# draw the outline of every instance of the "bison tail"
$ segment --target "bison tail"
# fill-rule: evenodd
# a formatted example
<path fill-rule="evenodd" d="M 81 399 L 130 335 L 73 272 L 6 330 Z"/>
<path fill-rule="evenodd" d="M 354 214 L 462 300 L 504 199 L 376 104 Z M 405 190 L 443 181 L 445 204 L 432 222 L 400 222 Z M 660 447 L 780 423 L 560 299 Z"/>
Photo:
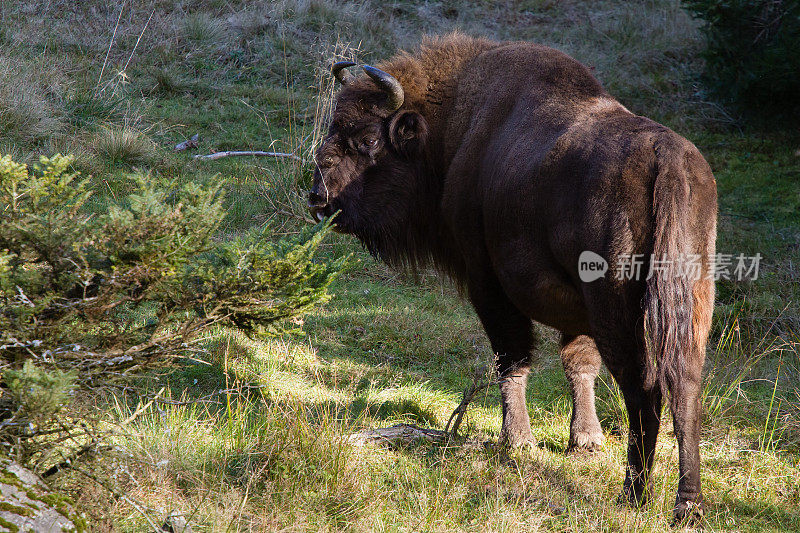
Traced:
<path fill-rule="evenodd" d="M 662 135 L 655 144 L 657 174 L 655 179 L 653 198 L 654 234 L 650 273 L 647 283 L 644 304 L 644 333 L 648 360 L 645 365 L 645 387 L 652 388 L 657 380 L 664 395 L 670 389 L 673 407 L 676 398 L 680 396 L 681 378 L 686 358 L 695 350 L 693 330 L 693 280 L 683 272 L 679 272 L 677 266 L 691 253 L 689 236 L 686 229 L 690 226 L 689 199 L 690 195 L 688 170 L 685 164 L 686 148 L 677 137 Z"/>

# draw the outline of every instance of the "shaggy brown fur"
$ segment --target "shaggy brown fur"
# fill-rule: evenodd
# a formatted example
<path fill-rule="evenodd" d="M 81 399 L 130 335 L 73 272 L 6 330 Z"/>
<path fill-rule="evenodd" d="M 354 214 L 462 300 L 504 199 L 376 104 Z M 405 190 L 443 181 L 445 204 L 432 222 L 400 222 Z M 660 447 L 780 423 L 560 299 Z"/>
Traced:
<path fill-rule="evenodd" d="M 714 254 L 717 188 L 709 167 L 693 145 L 664 126 L 631 113 L 608 94 L 585 66 L 556 50 L 529 43 L 500 43 L 457 34 L 425 41 L 415 53 L 403 53 L 378 66 L 401 83 L 405 98 L 399 110 L 387 109 L 388 96 L 366 75 L 349 82 L 338 95 L 330 129 L 317 154 L 318 168 L 308 202 L 318 219 L 335 213 L 338 230 L 356 235 L 375 255 L 398 267 L 434 265 L 465 287 L 497 354 L 503 403 L 502 439 L 516 446 L 532 441 L 524 387 L 535 340 L 532 320 L 563 332 L 561 356 L 575 402 L 569 446 L 595 448 L 603 438 L 594 409 L 594 382 L 601 359 L 623 391 L 630 422 L 627 473 L 623 493 L 624 501 L 641 505 L 650 495 L 649 477 L 659 425 L 662 394 L 669 391 L 680 452 L 680 478 L 675 509 L 677 519 L 702 515 L 699 447 L 701 374 L 714 297 L 713 281 L 675 277 L 674 272 L 658 271 L 649 279 L 617 279 L 613 271 L 619 260 L 634 254 L 644 254 L 646 275 L 650 256 L 674 260 L 683 254 L 700 254 L 704 277 Z M 586 284 L 579 278 L 578 257 L 585 249 L 601 255 L 612 267 L 605 277 Z"/>

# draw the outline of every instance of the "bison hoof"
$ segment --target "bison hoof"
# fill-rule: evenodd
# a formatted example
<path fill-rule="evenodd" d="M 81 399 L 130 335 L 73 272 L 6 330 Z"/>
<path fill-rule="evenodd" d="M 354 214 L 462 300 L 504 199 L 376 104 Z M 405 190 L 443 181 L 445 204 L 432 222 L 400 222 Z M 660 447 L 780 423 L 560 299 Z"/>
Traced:
<path fill-rule="evenodd" d="M 525 436 L 517 435 L 508 436 L 502 435 L 499 441 L 499 446 L 502 448 L 506 448 L 518 450 L 527 450 L 534 449 L 537 443 L 535 439 L 530 435 Z"/>
<path fill-rule="evenodd" d="M 571 434 L 567 451 L 567 453 L 593 453 L 601 450 L 604 442 L 604 438 L 601 431 L 593 432 L 579 431 Z"/>
<path fill-rule="evenodd" d="M 532 438 L 526 440 L 515 443 L 511 445 L 513 449 L 517 450 L 528 451 L 535 450 L 537 446 L 537 441 Z"/>
<path fill-rule="evenodd" d="M 673 512 L 673 526 L 678 527 L 685 527 L 699 529 L 703 529 L 703 521 L 705 514 L 705 507 L 703 503 L 699 503 L 689 500 L 676 503 Z"/>

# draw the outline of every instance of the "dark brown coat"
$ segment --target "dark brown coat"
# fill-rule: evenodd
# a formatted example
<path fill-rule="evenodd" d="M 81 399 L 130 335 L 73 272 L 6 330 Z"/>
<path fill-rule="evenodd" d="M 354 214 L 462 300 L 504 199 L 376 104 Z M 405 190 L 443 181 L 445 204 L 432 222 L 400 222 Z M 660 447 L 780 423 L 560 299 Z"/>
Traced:
<path fill-rule="evenodd" d="M 371 77 L 351 77 L 338 95 L 330 129 L 317 154 L 318 167 L 309 200 L 311 211 L 319 218 L 338 212 L 337 229 L 355 235 L 375 254 L 397 267 L 433 265 L 464 286 L 498 355 L 503 403 L 502 438 L 514 446 L 532 441 L 525 400 L 525 382 L 535 341 L 532 319 L 563 332 L 561 356 L 575 402 L 569 447 L 595 448 L 603 441 L 594 407 L 594 381 L 602 359 L 622 389 L 631 422 L 624 498 L 634 504 L 643 503 L 649 496 L 648 476 L 654 454 L 662 396 L 668 388 L 680 451 L 680 479 L 675 510 L 677 518 L 702 515 L 699 448 L 701 375 L 714 298 L 713 282 L 705 278 L 714 249 L 717 202 L 714 175 L 693 144 L 661 125 L 630 112 L 607 93 L 586 67 L 559 51 L 531 43 L 502 43 L 455 34 L 425 41 L 414 54 L 403 53 L 378 66 L 402 87 L 399 109 L 391 109 L 391 83 L 381 89 Z M 635 254 L 673 259 L 687 253 L 701 256 L 704 279 L 694 280 L 659 271 L 649 279 L 619 280 L 612 273 L 619 259 Z M 594 282 L 581 282 L 577 258 L 587 249 L 607 259 L 612 271 Z"/>

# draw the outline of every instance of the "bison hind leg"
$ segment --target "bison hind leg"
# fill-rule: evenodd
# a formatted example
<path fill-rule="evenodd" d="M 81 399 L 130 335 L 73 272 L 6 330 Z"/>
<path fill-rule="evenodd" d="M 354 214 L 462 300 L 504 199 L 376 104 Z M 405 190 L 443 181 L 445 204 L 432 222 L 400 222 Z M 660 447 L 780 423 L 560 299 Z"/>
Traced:
<path fill-rule="evenodd" d="M 705 508 L 703 502 L 699 503 L 689 500 L 679 501 L 675 506 L 673 510 L 673 526 L 678 527 L 688 527 L 695 528 L 700 527 L 704 524 Z"/>
<path fill-rule="evenodd" d="M 600 450 L 603 445 L 604 439 L 601 426 L 596 413 L 595 402 L 595 383 L 601 364 L 601 357 L 593 340 L 586 335 L 572 336 L 562 335 L 560 355 L 566 377 L 569 383 L 573 405 L 571 419 L 568 452 L 592 452 Z"/>
<path fill-rule="evenodd" d="M 645 363 L 644 355 L 635 339 L 636 335 L 623 331 L 607 330 L 594 337 L 604 362 L 620 388 L 624 399 L 629 422 L 626 475 L 619 503 L 635 507 L 639 507 L 648 503 L 652 495 L 652 484 L 650 475 L 655 455 L 657 437 L 659 432 L 662 401 L 662 392 L 658 382 L 651 385 L 645 383 L 642 367 Z"/>

